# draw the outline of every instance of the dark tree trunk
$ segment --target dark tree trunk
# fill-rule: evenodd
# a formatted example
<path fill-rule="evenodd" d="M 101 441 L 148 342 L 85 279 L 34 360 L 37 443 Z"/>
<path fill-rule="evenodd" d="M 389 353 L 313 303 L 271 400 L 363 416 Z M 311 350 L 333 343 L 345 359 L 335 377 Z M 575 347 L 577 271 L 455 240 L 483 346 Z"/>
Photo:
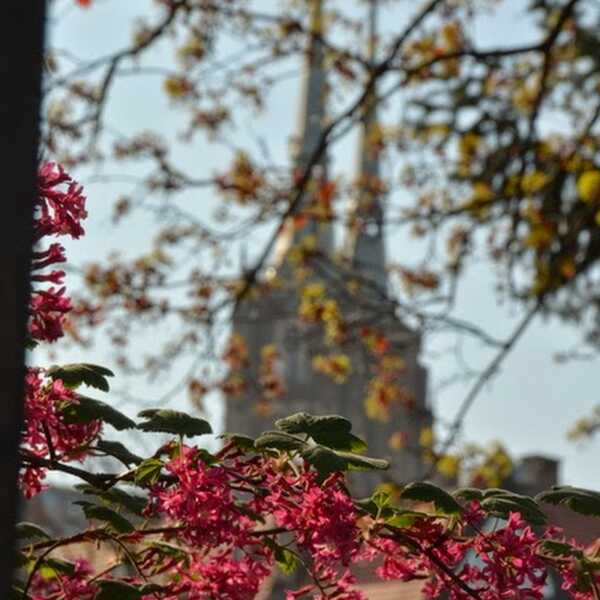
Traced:
<path fill-rule="evenodd" d="M 2 57 L 0 61 L 0 79 L 2 86 L 0 101 L 0 123 L 2 148 L 0 167 L 2 212 L 0 223 L 0 380 L 2 388 L 2 405 L 0 409 L 0 577 L 0 599 L 8 597 L 14 562 L 14 525 L 17 515 L 18 501 L 16 484 L 19 464 L 18 447 L 22 414 L 26 323 L 29 288 L 29 273 L 32 233 L 32 202 L 36 188 L 40 100 L 45 11 L 45 0 L 20 0 L 9 4 L 2 13 Z"/>

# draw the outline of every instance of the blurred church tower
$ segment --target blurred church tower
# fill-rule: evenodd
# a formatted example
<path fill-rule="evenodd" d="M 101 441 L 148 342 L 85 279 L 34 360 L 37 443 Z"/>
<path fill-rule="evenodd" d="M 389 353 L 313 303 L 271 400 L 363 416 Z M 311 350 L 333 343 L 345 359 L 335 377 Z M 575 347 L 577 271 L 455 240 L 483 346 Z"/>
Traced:
<path fill-rule="evenodd" d="M 308 234 L 316 238 L 319 252 L 333 260 L 333 232 L 330 223 L 312 221 L 300 230 L 288 225 L 281 234 L 265 277 L 279 277 L 284 285 L 275 291 L 247 297 L 237 306 L 233 316 L 233 330 L 244 338 L 248 350 L 249 364 L 246 374 L 249 382 L 243 395 L 226 398 L 225 430 L 254 436 L 273 428 L 274 420 L 301 411 L 317 414 L 338 414 L 346 417 L 353 423 L 353 431 L 368 442 L 368 455 L 391 459 L 392 468 L 383 474 L 362 474 L 350 483 L 353 494 L 358 497 L 369 495 L 375 484 L 387 479 L 399 482 L 417 479 L 425 472 L 418 441 L 421 429 L 431 426 L 432 418 L 426 400 L 426 370 L 419 364 L 420 335 L 408 328 L 389 310 L 361 315 L 373 321 L 373 326 L 384 332 L 391 345 L 391 353 L 402 358 L 405 368 L 399 382 L 412 399 L 409 406 L 404 402 L 393 403 L 389 409 L 389 421 L 383 422 L 368 417 L 365 410 L 365 400 L 375 364 L 359 338 L 340 349 L 324 347 L 322 327 L 302 323 L 298 317 L 299 287 L 320 280 L 330 295 L 335 288 L 328 283 L 325 275 L 315 272 L 300 284 L 295 283 L 293 269 L 288 260 L 288 250 Z M 361 300 L 375 303 L 376 294 L 386 291 L 384 232 L 385 221 L 381 193 L 377 188 L 380 170 L 378 156 L 373 143 L 378 130 L 376 98 L 377 91 L 373 89 L 363 112 L 358 172 L 359 192 L 350 213 L 350 226 L 341 253 L 356 278 L 364 279 L 375 292 L 359 291 Z M 306 54 L 300 140 L 296 162 L 299 172 L 305 167 L 320 142 L 327 118 L 327 74 L 325 68 L 323 0 L 309 0 L 311 34 Z M 279 352 L 277 368 L 285 387 L 284 395 L 265 404 L 255 382 L 259 380 L 262 348 L 275 344 Z M 313 369 L 313 357 L 329 352 L 342 352 L 350 357 L 353 370 L 344 383 L 338 383 Z M 369 60 L 376 64 L 376 39 L 377 0 L 369 0 Z M 336 298 L 345 318 L 361 319 L 360 303 L 349 300 L 346 293 Z M 313 171 L 313 179 L 325 179 L 327 174 L 327 157 L 325 152 Z"/>

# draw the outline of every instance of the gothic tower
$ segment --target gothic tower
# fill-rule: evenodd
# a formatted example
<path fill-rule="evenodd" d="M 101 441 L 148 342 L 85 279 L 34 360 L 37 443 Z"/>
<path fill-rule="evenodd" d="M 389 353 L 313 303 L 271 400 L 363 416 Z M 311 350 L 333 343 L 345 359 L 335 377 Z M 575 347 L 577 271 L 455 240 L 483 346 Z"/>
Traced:
<path fill-rule="evenodd" d="M 322 329 L 298 320 L 299 291 L 288 260 L 288 250 L 299 241 L 299 232 L 290 226 L 285 228 L 277 243 L 269 271 L 281 275 L 282 289 L 246 299 L 236 308 L 233 317 L 233 330 L 242 336 L 247 344 L 249 363 L 246 373 L 250 382 L 260 380 L 261 352 L 265 346 L 275 345 L 280 353 L 277 368 L 286 389 L 283 398 L 273 400 L 265 411 L 258 386 L 249 384 L 242 397 L 227 397 L 225 430 L 255 436 L 273 427 L 274 420 L 302 410 L 315 414 L 340 414 L 350 419 L 355 432 L 367 441 L 370 455 L 389 458 L 394 466 L 383 475 L 363 473 L 350 483 L 355 496 L 366 496 L 382 478 L 403 481 L 418 478 L 424 470 L 417 447 L 420 430 L 432 422 L 426 402 L 426 373 L 419 362 L 420 336 L 405 326 L 392 311 L 379 311 L 375 325 L 384 331 L 394 353 L 406 363 L 398 384 L 409 391 L 412 398 L 410 409 L 406 403 L 398 402 L 390 406 L 388 422 L 379 422 L 366 416 L 365 399 L 375 369 L 374 360 L 366 356 L 363 344 L 357 340 L 344 347 L 343 352 L 351 358 L 352 372 L 343 384 L 313 370 L 313 358 L 324 351 Z M 359 191 L 351 215 L 351 224 L 343 250 L 350 272 L 366 282 L 365 290 L 376 289 L 371 297 L 360 296 L 370 303 L 386 288 L 383 197 L 378 185 L 380 167 L 375 144 L 377 130 L 376 90 L 372 91 L 363 116 L 359 164 Z M 324 128 L 327 102 L 322 10 L 323 0 L 309 1 L 312 33 L 307 53 L 301 121 L 301 141 L 296 160 L 297 168 L 301 171 L 320 142 Z M 303 229 L 302 235 L 314 234 L 320 252 L 331 257 L 333 253 L 332 231 L 328 224 L 315 223 Z M 376 0 L 370 0 L 369 57 L 375 63 L 376 41 Z M 341 294 L 338 300 L 344 314 L 356 319 L 361 319 L 360 304 Z M 327 157 L 323 156 L 316 168 L 315 178 L 326 177 Z M 404 440 L 404 447 L 393 450 L 389 442 L 393 436 Z"/>

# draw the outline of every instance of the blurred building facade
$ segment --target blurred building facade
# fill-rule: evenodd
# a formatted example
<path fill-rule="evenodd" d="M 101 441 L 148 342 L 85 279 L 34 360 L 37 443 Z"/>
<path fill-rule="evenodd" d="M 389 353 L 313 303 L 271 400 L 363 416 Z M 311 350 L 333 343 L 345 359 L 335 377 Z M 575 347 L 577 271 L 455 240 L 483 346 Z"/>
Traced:
<path fill-rule="evenodd" d="M 229 396 L 226 401 L 225 430 L 255 436 L 273 427 L 273 420 L 301 411 L 317 414 L 339 414 L 351 420 L 354 431 L 368 443 L 370 455 L 390 458 L 393 467 L 385 476 L 398 482 L 418 479 L 425 470 L 418 447 L 419 431 L 431 425 L 432 417 L 427 401 L 427 373 L 419 361 L 420 333 L 410 329 L 400 320 L 391 306 L 380 300 L 386 296 L 386 278 L 383 195 L 379 188 L 379 161 L 374 142 L 378 128 L 376 98 L 377 90 L 373 87 L 363 112 L 357 178 L 359 191 L 350 210 L 349 220 L 352 224 L 340 249 L 334 249 L 332 224 L 313 220 L 299 230 L 290 221 L 279 236 L 265 278 L 279 278 L 283 287 L 257 297 L 246 297 L 238 304 L 233 317 L 233 330 L 246 342 L 249 364 L 246 375 L 251 382 L 260 381 L 261 355 L 265 348 L 274 345 L 279 355 L 276 367 L 286 393 L 266 403 L 262 400 L 260 386 L 249 384 L 243 394 Z M 345 342 L 341 350 L 349 359 L 352 371 L 341 384 L 313 369 L 313 357 L 331 350 L 324 345 L 322 328 L 302 322 L 298 317 L 301 286 L 319 282 L 334 297 L 346 319 L 354 323 L 364 323 L 384 332 L 390 355 L 400 357 L 405 365 L 394 384 L 402 390 L 403 399 L 384 407 L 389 414 L 388 420 L 370 418 L 365 410 L 365 400 L 376 365 L 360 340 Z M 322 38 L 322 0 L 310 0 L 312 34 L 307 50 L 300 124 L 299 146 L 296 161 L 298 172 L 302 173 L 323 141 L 328 121 L 327 76 Z M 290 250 L 310 235 L 318 253 L 323 257 L 321 268 L 315 268 L 307 279 L 298 284 L 289 255 Z M 328 273 L 327 264 L 336 253 L 362 291 L 355 297 L 348 293 L 347 282 Z M 362 473 L 353 483 L 353 493 L 366 496 L 383 476 Z M 376 2 L 371 1 L 369 12 L 368 56 L 374 65 L 376 36 Z M 314 185 L 327 183 L 327 153 L 323 152 L 314 167 Z M 310 202 L 310 188 L 299 208 Z M 393 451 L 389 440 L 401 441 Z"/>

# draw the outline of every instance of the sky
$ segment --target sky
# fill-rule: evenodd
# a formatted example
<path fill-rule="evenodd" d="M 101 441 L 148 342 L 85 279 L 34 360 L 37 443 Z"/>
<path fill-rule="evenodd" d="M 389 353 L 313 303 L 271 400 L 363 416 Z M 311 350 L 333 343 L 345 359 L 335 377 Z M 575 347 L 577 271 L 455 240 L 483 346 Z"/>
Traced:
<path fill-rule="evenodd" d="M 561 459 L 561 482 L 593 488 L 600 486 L 597 462 L 600 439 L 576 445 L 566 439 L 566 432 L 576 419 L 587 414 L 597 402 L 597 361 L 593 360 L 558 365 L 554 353 L 577 345 L 580 336 L 576 329 L 553 320 L 537 319 L 503 364 L 500 372 L 483 390 L 465 420 L 463 440 L 485 444 L 500 439 L 514 455 L 542 454 Z M 149 0 L 96 0 L 88 11 L 76 8 L 70 0 L 55 0 L 50 34 L 52 43 L 61 48 L 68 48 L 83 59 L 91 59 L 129 43 L 132 19 L 151 10 Z M 82 240 L 68 244 L 69 255 L 78 266 L 106 255 L 116 247 L 131 255 L 148 246 L 149 234 L 155 222 L 151 215 L 142 215 L 117 227 L 110 221 L 110 210 L 114 198 L 130 191 L 130 184 L 100 182 L 90 170 L 72 173 L 84 184 L 88 199 L 87 235 Z M 169 110 L 168 101 L 161 91 L 161 78 L 126 78 L 113 89 L 108 107 L 110 119 L 123 133 L 159 123 L 165 131 L 174 132 L 182 127 L 181 117 Z M 298 78 L 291 78 L 271 95 L 267 114 L 248 115 L 235 133 L 236 143 L 253 145 L 258 134 L 263 136 L 273 156 L 287 155 L 289 136 L 293 134 L 298 122 L 299 96 Z M 481 325 L 492 334 L 503 338 L 524 315 L 520 307 L 499 304 L 493 289 L 494 280 L 487 265 L 481 262 L 469 270 L 461 290 L 458 315 Z M 459 384 L 439 390 L 439 383 L 450 373 L 450 350 L 425 341 L 423 360 L 430 372 L 430 400 L 440 424 L 451 422 L 469 387 Z M 485 16 L 473 23 L 473 36 L 490 46 L 534 40 L 533 26 L 523 15 L 522 0 L 508 0 L 504 10 L 494 16 Z M 223 164 L 229 154 L 218 146 L 209 148 L 201 141 L 179 154 L 176 160 L 190 172 L 211 172 Z M 101 342 L 82 357 L 79 350 L 58 347 L 56 361 L 83 360 L 107 365 L 115 369 L 107 344 Z M 342 171 L 356 165 L 356 136 L 350 136 L 335 147 L 332 169 Z M 413 2 L 400 1 L 383 17 L 384 28 L 400 28 Z M 393 236 L 387 247 L 389 261 L 401 260 L 415 250 L 403 236 Z M 475 343 L 465 343 L 464 358 L 472 366 L 483 366 L 492 356 Z M 167 64 L 171 54 L 161 45 L 147 59 L 152 64 Z M 203 192 L 192 199 L 202 211 L 214 211 L 214 201 Z M 261 247 L 264 232 L 247 242 L 250 254 Z M 279 0 L 256 0 L 255 5 L 269 11 Z M 155 393 L 155 386 L 137 382 L 140 395 Z M 79 284 L 72 274 L 67 283 L 73 288 Z M 362 4 L 353 0 L 357 11 L 363 10 Z M 141 338 L 137 343 L 142 352 L 145 341 Z M 398 111 L 400 107 L 391 105 L 388 110 Z M 219 409 L 215 406 L 215 418 L 219 420 Z"/>

